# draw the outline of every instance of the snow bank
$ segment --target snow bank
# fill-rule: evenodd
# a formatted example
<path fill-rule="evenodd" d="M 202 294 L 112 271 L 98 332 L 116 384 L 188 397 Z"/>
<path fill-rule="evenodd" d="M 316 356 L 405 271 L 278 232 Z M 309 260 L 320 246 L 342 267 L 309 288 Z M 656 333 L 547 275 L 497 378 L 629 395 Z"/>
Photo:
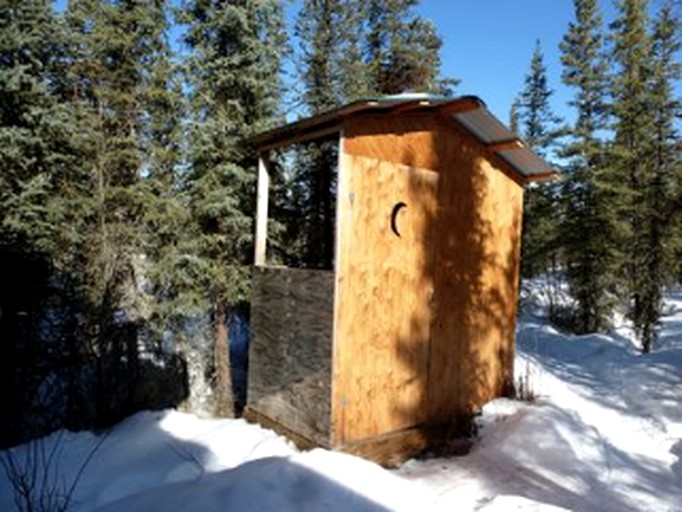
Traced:
<path fill-rule="evenodd" d="M 682 321 L 682 292 L 668 297 L 660 345 L 654 354 L 641 355 L 623 334 L 628 328 L 622 325 L 610 336 L 568 336 L 557 331 L 540 318 L 527 315 L 519 324 L 516 370 L 528 379 L 539 398 L 534 404 L 497 400 L 485 406 L 480 423 L 480 439 L 470 455 L 459 459 L 441 459 L 408 462 L 399 472 L 404 477 L 423 483 L 438 493 L 438 502 L 466 510 L 487 510 L 486 504 L 495 502 L 502 496 L 521 496 L 531 502 L 519 502 L 519 510 L 530 510 L 538 502 L 573 510 L 598 511 L 682 511 Z"/>
<path fill-rule="evenodd" d="M 131 510 L 154 510 L 168 507 L 173 510 L 210 512 L 227 510 L 270 511 L 347 511 L 376 512 L 388 510 L 419 510 L 424 500 L 416 486 L 405 482 L 374 464 L 350 456 L 322 450 L 313 451 L 286 457 L 270 457 L 249 461 L 235 468 L 205 475 L 198 479 L 178 483 L 128 497 L 99 509 L 103 512 L 127 512 Z"/>
<path fill-rule="evenodd" d="M 352 456 L 321 450 L 299 453 L 288 441 L 272 432 L 239 420 L 202 420 L 194 416 L 173 411 L 139 413 L 117 426 L 104 440 L 76 488 L 73 504 L 74 511 L 118 511 L 167 509 L 177 511 L 249 510 L 260 511 L 354 510 L 372 512 L 383 510 L 418 510 L 428 497 L 425 491 L 372 463 Z M 89 433 L 45 437 L 42 442 L 48 452 L 58 442 L 59 469 L 49 476 L 54 481 L 71 482 L 99 438 Z M 7 484 L 2 482 L 0 498 L 0 510 L 12 510 L 12 499 Z M 29 447 L 25 445 L 12 450 L 18 460 L 24 460 Z"/>
<path fill-rule="evenodd" d="M 547 325 L 540 317 L 528 315 L 519 322 L 517 371 L 526 377 L 538 399 L 532 404 L 500 399 L 487 404 L 480 419 L 480 439 L 467 457 L 412 460 L 396 471 L 386 471 L 371 463 L 351 456 L 320 450 L 300 453 L 281 436 L 241 420 L 207 420 L 172 411 L 138 413 L 119 425 L 105 438 L 76 488 L 72 511 L 129 512 L 133 510 L 215 511 L 222 510 L 274 511 L 318 511 L 448 510 L 497 512 L 578 510 L 591 511 L 681 511 L 682 503 L 682 291 L 668 297 L 660 345 L 653 354 L 640 355 L 629 340 L 627 326 L 621 326 L 608 336 L 566 336 Z M 55 465 L 47 475 L 49 482 L 71 482 L 99 439 L 91 433 L 60 433 L 41 440 L 47 453 L 56 446 Z M 4 475 L 0 474 L 0 510 L 15 510 L 12 493 Z M 12 451 L 20 461 L 30 450 L 26 444 Z"/>

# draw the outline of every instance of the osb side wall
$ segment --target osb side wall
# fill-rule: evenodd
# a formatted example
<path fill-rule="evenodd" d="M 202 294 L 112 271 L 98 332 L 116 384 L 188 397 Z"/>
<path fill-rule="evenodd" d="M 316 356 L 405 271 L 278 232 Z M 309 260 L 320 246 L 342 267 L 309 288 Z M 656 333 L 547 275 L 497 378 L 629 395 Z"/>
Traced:
<path fill-rule="evenodd" d="M 332 272 L 283 268 L 255 267 L 252 288 L 250 357 L 248 387 L 248 408 L 322 446 L 329 446 L 331 399 L 331 349 L 333 310 L 334 276 Z"/>
<path fill-rule="evenodd" d="M 448 121 L 419 113 L 397 116 L 366 116 L 345 127 L 342 162 L 348 177 L 340 176 L 339 196 L 340 220 L 336 325 L 333 408 L 334 412 L 333 443 L 341 444 L 425 423 L 446 424 L 461 414 L 468 414 L 490 399 L 506 392 L 512 377 L 522 199 L 522 190 L 490 152 Z M 411 236 L 395 238 L 387 224 L 394 203 L 405 202 L 398 224 L 410 226 Z"/>

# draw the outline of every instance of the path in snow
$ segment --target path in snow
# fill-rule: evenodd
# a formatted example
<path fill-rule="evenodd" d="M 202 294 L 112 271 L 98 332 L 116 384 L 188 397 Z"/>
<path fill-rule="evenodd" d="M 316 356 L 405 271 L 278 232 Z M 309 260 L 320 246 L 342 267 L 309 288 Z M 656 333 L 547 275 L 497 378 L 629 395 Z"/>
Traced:
<path fill-rule="evenodd" d="M 518 335 L 517 373 L 529 375 L 534 390 L 540 395 L 536 404 L 529 406 L 498 400 L 486 406 L 482 420 L 481 439 L 469 456 L 463 458 L 410 462 L 398 473 L 433 488 L 439 492 L 439 503 L 462 505 L 464 496 L 470 509 L 485 509 L 485 505 L 499 495 L 513 495 L 574 510 L 597 511 L 682 511 L 682 406 L 682 292 L 668 298 L 659 348 L 653 354 L 641 355 L 627 338 L 627 329 L 620 329 L 612 336 L 569 336 L 560 333 L 540 319 L 529 316 L 521 320 Z"/>

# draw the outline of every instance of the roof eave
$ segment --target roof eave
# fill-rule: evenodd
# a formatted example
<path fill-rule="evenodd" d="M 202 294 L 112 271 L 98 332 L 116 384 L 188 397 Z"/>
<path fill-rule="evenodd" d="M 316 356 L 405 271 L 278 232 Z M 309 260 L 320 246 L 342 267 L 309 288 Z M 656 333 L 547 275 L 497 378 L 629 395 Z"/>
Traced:
<path fill-rule="evenodd" d="M 487 108 L 484 102 L 476 96 L 464 96 L 454 99 L 435 96 L 414 94 L 361 99 L 347 105 L 255 135 L 249 140 L 260 152 L 284 147 L 293 144 L 329 138 L 342 131 L 345 122 L 350 117 L 368 113 L 397 114 L 419 109 L 435 109 L 440 116 L 466 131 L 498 157 L 521 177 L 522 182 L 553 180 L 560 174 L 542 158 L 536 154 L 518 136 L 499 121 Z"/>

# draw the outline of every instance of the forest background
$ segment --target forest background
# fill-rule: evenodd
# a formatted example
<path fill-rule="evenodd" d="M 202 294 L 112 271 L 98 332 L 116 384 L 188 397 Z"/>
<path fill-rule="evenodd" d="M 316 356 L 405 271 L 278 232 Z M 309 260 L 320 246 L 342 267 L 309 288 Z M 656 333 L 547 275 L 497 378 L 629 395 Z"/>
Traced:
<path fill-rule="evenodd" d="M 443 76 L 439 28 L 423 16 L 417 0 L 305 0 L 287 17 L 284 4 L 275 0 L 196 0 L 177 3 L 158 0 L 78 0 L 58 4 L 45 0 L 0 0 L 0 315 L 3 446 L 9 446 L 65 425 L 72 429 L 105 427 L 138 410 L 181 405 L 189 410 L 224 416 L 239 414 L 245 392 L 233 389 L 228 320 L 247 316 L 252 255 L 256 156 L 248 138 L 295 115 L 312 115 L 363 97 L 411 92 L 450 96 L 460 94 L 457 78 Z M 526 189 L 521 275 L 544 279 L 552 321 L 565 330 L 581 333 L 607 331 L 615 313 L 630 318 L 643 351 L 655 350 L 663 291 L 682 277 L 682 143 L 680 139 L 680 1 L 616 0 L 606 21 L 596 0 L 573 0 L 573 16 L 559 45 L 561 85 L 571 92 L 557 116 L 541 42 L 532 47 L 525 81 L 509 108 L 508 124 L 536 151 L 560 169 L 563 179 Z M 281 156 L 273 180 L 270 250 L 272 262 L 309 268 L 330 267 L 333 255 L 328 228 L 333 217 L 333 148 L 318 143 Z M 574 300 L 559 301 L 566 288 Z"/>

